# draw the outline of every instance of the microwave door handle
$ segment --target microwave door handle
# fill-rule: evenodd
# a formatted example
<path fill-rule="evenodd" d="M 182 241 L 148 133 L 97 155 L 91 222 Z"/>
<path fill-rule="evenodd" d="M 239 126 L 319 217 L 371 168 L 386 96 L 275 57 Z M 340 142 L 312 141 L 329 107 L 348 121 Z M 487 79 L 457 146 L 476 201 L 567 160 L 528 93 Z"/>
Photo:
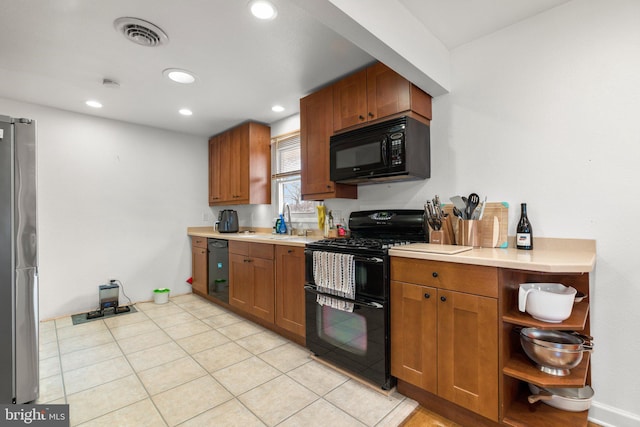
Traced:
<path fill-rule="evenodd" d="M 381 153 L 383 164 L 387 167 L 389 163 L 388 154 L 388 138 L 385 136 L 381 144 Z"/>

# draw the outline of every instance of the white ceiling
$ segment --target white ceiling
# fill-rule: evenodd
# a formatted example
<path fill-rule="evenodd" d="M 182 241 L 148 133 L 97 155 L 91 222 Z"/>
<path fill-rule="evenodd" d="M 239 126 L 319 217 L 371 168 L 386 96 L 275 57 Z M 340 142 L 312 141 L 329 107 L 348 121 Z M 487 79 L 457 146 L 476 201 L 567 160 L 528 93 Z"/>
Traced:
<path fill-rule="evenodd" d="M 278 18 L 272 21 L 258 21 L 249 14 L 246 0 L 45 0 L 11 1 L 3 1 L 0 17 L 0 97 L 8 98 L 103 117 L 205 136 L 212 135 L 248 119 L 270 123 L 298 112 L 298 98 L 374 60 L 371 56 L 312 17 L 293 0 L 273 0 L 278 8 Z M 397 0 L 428 28 L 447 48 L 451 49 L 567 1 L 561 0 Z M 137 17 L 152 22 L 166 32 L 170 40 L 168 44 L 154 48 L 139 46 L 127 40 L 113 28 L 113 20 L 123 16 Z M 193 71 L 198 77 L 196 84 L 185 86 L 169 81 L 161 74 L 165 68 L 183 68 Z M 83 104 L 88 99 L 99 99 L 105 107 L 94 111 Z M 119 89 L 106 88 L 101 84 L 104 77 L 121 83 Z M 180 116 L 176 111 L 184 106 L 194 110 L 194 116 Z M 286 111 L 274 114 L 270 108 L 274 104 L 284 105 Z"/>

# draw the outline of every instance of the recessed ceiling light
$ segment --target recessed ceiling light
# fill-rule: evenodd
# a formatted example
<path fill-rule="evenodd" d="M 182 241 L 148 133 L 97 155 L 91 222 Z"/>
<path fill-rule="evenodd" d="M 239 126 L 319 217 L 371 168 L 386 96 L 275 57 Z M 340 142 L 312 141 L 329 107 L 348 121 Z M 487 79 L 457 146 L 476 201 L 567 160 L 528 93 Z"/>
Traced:
<path fill-rule="evenodd" d="M 278 105 L 275 105 L 272 107 L 272 111 L 277 112 L 282 112 L 286 109 L 282 106 Z"/>
<path fill-rule="evenodd" d="M 189 109 L 185 108 L 183 108 L 179 110 L 179 112 L 180 114 L 186 116 L 190 116 L 194 113 Z"/>
<path fill-rule="evenodd" d="M 179 83 L 186 84 L 190 84 L 195 82 L 196 76 L 192 73 L 188 71 L 180 69 L 171 68 L 163 70 L 163 75 L 164 75 L 173 81 Z"/>
<path fill-rule="evenodd" d="M 102 104 L 100 102 L 93 100 L 89 100 L 85 102 L 86 105 L 93 108 L 102 108 Z"/>
<path fill-rule="evenodd" d="M 250 9 L 253 15 L 259 19 L 265 20 L 269 20 L 274 19 L 277 15 L 277 11 L 274 5 L 268 1 L 264 0 L 252 0 L 249 4 Z"/>

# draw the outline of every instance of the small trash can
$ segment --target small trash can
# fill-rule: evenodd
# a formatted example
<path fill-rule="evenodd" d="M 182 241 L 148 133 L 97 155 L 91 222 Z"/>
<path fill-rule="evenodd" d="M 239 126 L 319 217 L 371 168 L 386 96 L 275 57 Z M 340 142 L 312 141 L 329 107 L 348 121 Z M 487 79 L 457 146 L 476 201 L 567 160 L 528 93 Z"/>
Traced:
<path fill-rule="evenodd" d="M 158 288 L 153 291 L 154 303 L 157 304 L 163 304 L 168 302 L 169 301 L 169 297 L 170 289 L 166 288 Z"/>

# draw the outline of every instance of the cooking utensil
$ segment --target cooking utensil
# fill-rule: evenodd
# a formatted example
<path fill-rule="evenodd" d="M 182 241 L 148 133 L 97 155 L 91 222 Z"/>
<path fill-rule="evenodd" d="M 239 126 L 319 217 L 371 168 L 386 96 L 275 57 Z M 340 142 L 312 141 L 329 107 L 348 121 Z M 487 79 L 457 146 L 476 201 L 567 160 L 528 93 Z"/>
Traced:
<path fill-rule="evenodd" d="M 480 209 L 480 212 L 478 216 L 478 220 L 482 220 L 487 202 L 487 196 L 485 196 L 484 200 Z"/>
<path fill-rule="evenodd" d="M 550 406 L 560 409 L 573 412 L 580 412 L 589 409 L 594 395 L 594 391 L 589 385 L 579 388 L 555 388 L 541 387 L 530 383 L 529 388 L 533 394 L 528 397 L 530 403 L 541 401 Z"/>
<path fill-rule="evenodd" d="M 581 302 L 588 297 L 587 296 L 587 295 L 581 292 L 577 292 L 575 296 L 574 302 L 577 303 Z"/>
<path fill-rule="evenodd" d="M 548 330 L 544 330 L 533 328 L 523 328 L 520 332 L 520 339 L 522 347 L 529 358 L 533 360 L 541 371 L 551 375 L 562 376 L 570 375 L 570 370 L 578 365 L 582 360 L 583 352 L 590 352 L 593 350 L 592 343 L 577 335 L 559 331 Z"/>
<path fill-rule="evenodd" d="M 466 208 L 466 218 L 468 219 L 472 219 L 472 216 L 475 209 L 478 205 L 480 200 L 478 194 L 474 193 L 471 193 L 467 199 Z"/>
<path fill-rule="evenodd" d="M 450 200 L 453 204 L 455 208 L 457 208 L 460 213 L 465 212 L 466 208 L 466 203 L 461 196 L 453 196 L 449 198 L 451 199 Z M 461 216 L 456 214 L 456 216 L 458 216 L 463 217 Z"/>

